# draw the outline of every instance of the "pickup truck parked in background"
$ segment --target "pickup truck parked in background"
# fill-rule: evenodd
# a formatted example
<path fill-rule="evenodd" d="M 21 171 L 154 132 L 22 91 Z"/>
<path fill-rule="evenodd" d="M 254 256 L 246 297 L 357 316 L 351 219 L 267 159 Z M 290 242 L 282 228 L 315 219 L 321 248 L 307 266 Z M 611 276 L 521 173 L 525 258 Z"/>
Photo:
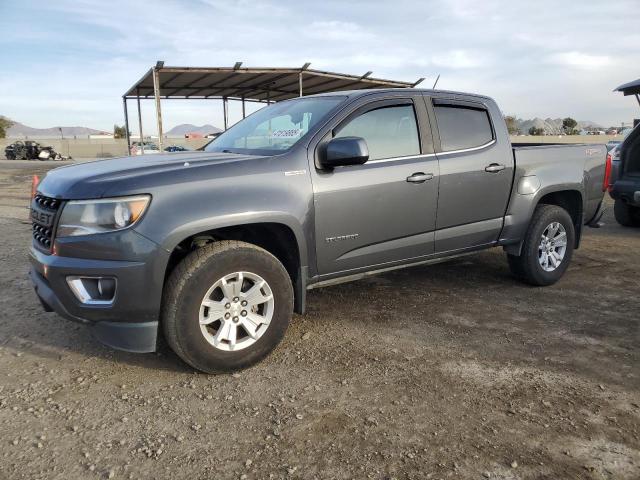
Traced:
<path fill-rule="evenodd" d="M 282 339 L 293 312 L 304 313 L 306 290 L 390 269 L 434 262 L 498 245 L 505 249 L 509 267 L 518 279 L 535 286 L 552 285 L 564 274 L 580 241 L 583 225 L 596 225 L 601 214 L 606 146 L 511 144 L 501 113 L 493 99 L 477 95 L 417 89 L 390 89 L 324 94 L 280 102 L 259 110 L 216 138 L 203 152 L 109 159 L 52 170 L 38 186 L 32 205 L 33 235 L 30 275 L 44 307 L 67 318 L 89 324 L 98 339 L 115 348 L 140 352 L 155 351 L 160 330 L 176 353 L 194 368 L 207 372 L 227 371 L 249 366 L 266 356 Z"/>

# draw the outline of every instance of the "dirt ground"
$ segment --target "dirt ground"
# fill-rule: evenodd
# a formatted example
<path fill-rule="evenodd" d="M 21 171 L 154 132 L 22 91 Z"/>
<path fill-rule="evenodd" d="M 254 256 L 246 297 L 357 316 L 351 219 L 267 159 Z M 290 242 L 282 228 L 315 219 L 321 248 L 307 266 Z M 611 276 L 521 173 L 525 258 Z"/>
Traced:
<path fill-rule="evenodd" d="M 295 317 L 283 343 L 266 361 L 236 375 L 209 376 L 194 372 L 170 352 L 140 355 L 114 351 L 100 345 L 85 328 L 41 310 L 26 275 L 30 227 L 26 221 L 30 175 L 46 171 L 45 163 L 0 163 L 0 478 L 48 479 L 93 478 L 258 479 L 266 478 L 481 479 L 640 479 L 640 231 L 619 227 L 608 213 L 604 228 L 587 231 L 567 275 L 555 286 L 540 289 L 524 286 L 510 277 L 502 250 L 496 249 L 440 265 L 402 270 L 356 282 L 309 292 L 308 314 Z"/>

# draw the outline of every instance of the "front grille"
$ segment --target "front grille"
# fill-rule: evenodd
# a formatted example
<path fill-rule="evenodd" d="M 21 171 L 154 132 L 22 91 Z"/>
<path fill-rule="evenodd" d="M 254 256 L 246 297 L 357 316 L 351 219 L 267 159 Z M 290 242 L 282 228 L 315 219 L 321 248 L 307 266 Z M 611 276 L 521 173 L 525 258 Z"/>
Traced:
<path fill-rule="evenodd" d="M 45 249 L 50 250 L 52 245 L 56 218 L 59 209 L 61 205 L 61 200 L 55 199 L 38 194 L 33 199 L 31 211 L 32 229 L 32 235 L 37 245 Z"/>

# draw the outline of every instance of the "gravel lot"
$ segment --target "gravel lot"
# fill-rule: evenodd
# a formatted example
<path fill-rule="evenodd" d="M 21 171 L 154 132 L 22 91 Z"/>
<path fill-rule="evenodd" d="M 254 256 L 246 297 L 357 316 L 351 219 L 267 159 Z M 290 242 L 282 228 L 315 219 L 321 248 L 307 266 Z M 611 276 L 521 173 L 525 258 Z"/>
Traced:
<path fill-rule="evenodd" d="M 604 229 L 588 230 L 567 274 L 556 286 L 545 288 L 526 287 L 511 279 L 502 250 L 496 249 L 440 265 L 401 270 L 353 283 L 309 292 L 309 313 L 295 318 L 284 342 L 265 362 L 236 375 L 208 376 L 193 372 L 168 350 L 158 354 L 135 355 L 110 350 L 94 341 L 86 328 L 42 311 L 26 276 L 30 227 L 26 221 L 30 176 L 57 165 L 34 162 L 0 162 L 0 397 L 0 478 L 163 478 L 252 479 L 265 478 L 484 479 L 639 479 L 640 467 L 640 231 L 619 227 L 608 214 Z"/>

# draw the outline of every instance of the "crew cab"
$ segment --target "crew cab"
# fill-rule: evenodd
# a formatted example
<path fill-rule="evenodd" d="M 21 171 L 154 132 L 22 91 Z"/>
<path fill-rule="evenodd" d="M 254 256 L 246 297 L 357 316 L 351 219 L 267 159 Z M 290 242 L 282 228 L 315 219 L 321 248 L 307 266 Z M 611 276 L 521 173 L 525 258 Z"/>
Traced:
<path fill-rule="evenodd" d="M 511 144 L 499 107 L 491 98 L 479 95 L 416 89 L 380 89 L 323 94 L 279 102 L 259 110 L 220 135 L 202 152 L 109 159 L 54 169 L 38 184 L 32 204 L 33 237 L 30 275 L 43 305 L 64 317 L 88 324 L 99 341 L 116 348 L 136 352 L 154 352 L 161 332 L 174 351 L 191 366 L 207 373 L 245 368 L 265 357 L 281 341 L 294 311 L 303 315 L 307 290 L 397 268 L 431 263 L 493 247 L 503 247 L 514 277 L 534 286 L 552 285 L 564 274 L 579 243 L 584 225 L 597 225 L 602 209 L 606 146 Z"/>

